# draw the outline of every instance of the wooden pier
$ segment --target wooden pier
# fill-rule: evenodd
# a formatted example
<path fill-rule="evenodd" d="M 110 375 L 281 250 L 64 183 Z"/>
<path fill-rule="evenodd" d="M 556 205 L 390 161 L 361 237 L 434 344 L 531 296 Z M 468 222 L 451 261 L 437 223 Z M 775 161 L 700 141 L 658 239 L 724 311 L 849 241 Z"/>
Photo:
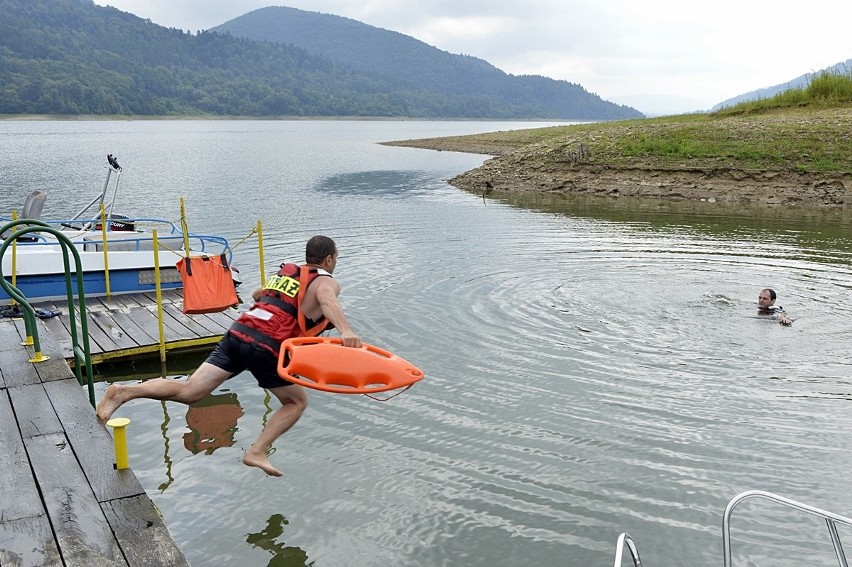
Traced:
<path fill-rule="evenodd" d="M 33 348 L 22 346 L 25 336 L 23 320 L 0 319 L 0 567 L 60 566 L 79 567 L 118 566 L 185 566 L 189 563 L 172 538 L 156 508 L 130 469 L 115 470 L 113 440 L 107 428 L 98 421 L 84 386 L 79 385 L 66 359 L 72 358 L 66 304 L 60 303 L 35 305 L 62 312 L 61 316 L 37 320 L 42 351 L 50 360 L 32 364 Z M 87 300 L 88 328 L 93 360 L 97 362 L 149 355 L 160 351 L 156 300 L 154 293 Z M 187 316 L 180 311 L 180 294 L 170 293 L 163 296 L 163 325 L 166 350 L 210 348 L 223 333 L 237 312 Z"/>
<path fill-rule="evenodd" d="M 93 364 L 151 355 L 160 352 L 160 336 L 156 293 L 144 293 L 87 299 L 88 331 Z M 163 314 L 163 338 L 165 351 L 178 351 L 199 348 L 208 348 L 217 342 L 237 316 L 237 311 L 232 309 L 217 313 L 194 315 L 182 314 L 182 290 L 167 290 L 162 293 L 161 299 Z M 57 317 L 38 320 L 40 337 L 45 334 L 57 353 L 69 361 L 73 358 L 72 346 L 66 302 L 40 303 L 32 306 L 45 308 L 61 314 Z M 50 355 L 43 346 L 41 351 Z"/>

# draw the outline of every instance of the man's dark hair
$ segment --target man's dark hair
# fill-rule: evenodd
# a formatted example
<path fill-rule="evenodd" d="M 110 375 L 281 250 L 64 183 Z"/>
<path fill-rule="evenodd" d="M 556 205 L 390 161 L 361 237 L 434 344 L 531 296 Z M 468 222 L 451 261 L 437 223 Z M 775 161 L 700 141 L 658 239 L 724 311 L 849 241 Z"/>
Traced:
<path fill-rule="evenodd" d="M 776 293 L 773 289 L 769 288 L 765 288 L 765 292 L 766 291 L 769 293 L 771 300 L 776 300 Z"/>
<path fill-rule="evenodd" d="M 316 235 L 309 239 L 306 245 L 306 263 L 313 264 L 320 264 L 327 256 L 332 255 L 336 252 L 336 247 L 334 242 L 331 238 L 321 235 Z"/>

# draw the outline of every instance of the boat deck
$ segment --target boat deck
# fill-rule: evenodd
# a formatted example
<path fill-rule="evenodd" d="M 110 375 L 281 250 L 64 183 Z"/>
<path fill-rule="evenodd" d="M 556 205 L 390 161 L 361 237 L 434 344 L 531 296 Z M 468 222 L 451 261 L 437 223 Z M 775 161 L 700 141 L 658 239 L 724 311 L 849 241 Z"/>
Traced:
<path fill-rule="evenodd" d="M 51 358 L 39 363 L 29 362 L 34 348 L 20 345 L 25 338 L 23 320 L 0 318 L 0 503 L 0 565 L 5 566 L 183 566 L 189 564 L 131 469 L 115 470 L 112 435 L 97 419 L 85 387 L 79 385 L 66 359 L 72 358 L 67 308 L 63 302 L 33 305 L 59 311 L 61 316 L 37 320 L 42 353 Z M 87 300 L 89 343 L 94 362 L 127 359 L 159 351 L 159 326 L 154 293 Z M 163 293 L 163 327 L 166 350 L 208 348 L 222 335 L 237 311 L 187 316 L 180 311 L 180 292 Z"/>
<path fill-rule="evenodd" d="M 159 326 L 156 293 L 151 292 L 86 299 L 86 306 L 91 355 L 93 364 L 109 361 L 116 361 L 154 354 L 159 351 Z M 163 335 L 166 352 L 206 348 L 218 341 L 239 313 L 232 309 L 217 313 L 189 315 L 182 314 L 182 290 L 164 290 L 162 294 L 163 318 Z M 67 302 L 33 303 L 33 307 L 45 308 L 61 313 L 56 317 L 38 320 L 42 351 L 45 355 L 60 355 L 70 361 L 73 357 Z M 48 352 L 48 348 L 54 349 L 54 353 Z"/>

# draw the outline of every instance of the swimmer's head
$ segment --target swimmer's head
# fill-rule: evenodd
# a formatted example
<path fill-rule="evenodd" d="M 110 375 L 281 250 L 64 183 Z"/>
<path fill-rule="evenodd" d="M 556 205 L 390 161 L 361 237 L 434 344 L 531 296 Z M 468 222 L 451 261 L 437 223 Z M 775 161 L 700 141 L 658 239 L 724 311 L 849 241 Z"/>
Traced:
<path fill-rule="evenodd" d="M 758 299 L 758 305 L 759 309 L 767 309 L 773 305 L 774 305 L 776 298 L 776 292 L 769 288 L 764 288 L 760 293 Z"/>

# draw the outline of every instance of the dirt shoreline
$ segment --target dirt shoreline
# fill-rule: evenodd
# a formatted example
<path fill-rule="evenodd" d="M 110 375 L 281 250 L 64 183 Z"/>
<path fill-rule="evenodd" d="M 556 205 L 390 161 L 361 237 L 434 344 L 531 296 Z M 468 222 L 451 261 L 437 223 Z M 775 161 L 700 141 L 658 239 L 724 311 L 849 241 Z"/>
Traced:
<path fill-rule="evenodd" d="M 619 167 L 567 159 L 561 163 L 544 163 L 518 147 L 494 142 L 466 140 L 462 137 L 450 137 L 387 142 L 383 145 L 494 155 L 480 167 L 447 180 L 454 186 L 472 193 L 490 195 L 525 192 L 579 195 L 642 197 L 726 203 L 747 203 L 815 207 L 852 207 L 852 172 L 815 173 L 786 170 L 770 170 L 748 171 L 725 167 L 693 168 L 686 166 L 675 168 L 644 167 L 638 164 L 632 167 Z"/>

